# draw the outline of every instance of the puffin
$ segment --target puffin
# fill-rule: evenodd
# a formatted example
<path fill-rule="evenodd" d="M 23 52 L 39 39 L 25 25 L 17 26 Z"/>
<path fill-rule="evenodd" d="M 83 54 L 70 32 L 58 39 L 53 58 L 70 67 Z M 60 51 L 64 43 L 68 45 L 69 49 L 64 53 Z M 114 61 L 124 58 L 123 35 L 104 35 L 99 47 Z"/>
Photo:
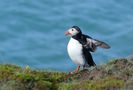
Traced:
<path fill-rule="evenodd" d="M 70 37 L 70 39 L 68 43 L 67 48 L 68 54 L 70 58 L 77 66 L 76 70 L 72 72 L 71 73 L 71 74 L 78 73 L 80 69 L 80 67 L 84 67 L 82 68 L 84 69 L 88 67 L 96 66 L 96 64 L 93 59 L 91 53 L 91 52 L 95 52 L 96 51 L 98 47 L 106 49 L 108 49 L 111 47 L 108 44 L 100 40 L 95 39 L 89 36 L 82 33 L 81 29 L 77 26 L 72 26 L 72 27 L 68 29 L 65 33 L 66 36 Z"/>

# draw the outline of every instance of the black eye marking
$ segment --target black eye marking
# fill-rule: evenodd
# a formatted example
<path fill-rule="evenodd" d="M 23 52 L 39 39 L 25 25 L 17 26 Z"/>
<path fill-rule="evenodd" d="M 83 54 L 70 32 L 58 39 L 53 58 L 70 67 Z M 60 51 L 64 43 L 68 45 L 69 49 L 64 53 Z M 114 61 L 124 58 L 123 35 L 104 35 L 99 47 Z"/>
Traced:
<path fill-rule="evenodd" d="M 74 31 L 74 29 L 71 30 Z"/>

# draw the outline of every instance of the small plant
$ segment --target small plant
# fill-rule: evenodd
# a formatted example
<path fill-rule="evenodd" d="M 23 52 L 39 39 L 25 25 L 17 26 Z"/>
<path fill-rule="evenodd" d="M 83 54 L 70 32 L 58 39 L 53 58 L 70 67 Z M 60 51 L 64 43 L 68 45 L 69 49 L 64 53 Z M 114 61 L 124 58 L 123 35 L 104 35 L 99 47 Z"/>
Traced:
<path fill-rule="evenodd" d="M 112 61 L 105 65 L 100 65 L 90 69 L 83 70 L 76 74 L 72 74 L 69 78 L 67 73 L 59 72 L 54 72 L 38 70 L 32 70 L 29 65 L 24 68 L 22 68 L 18 66 L 9 64 L 0 64 L 0 90 L 111 90 L 124 89 L 129 87 L 130 89 L 133 88 L 133 84 L 132 80 L 133 74 L 133 60 L 131 61 L 124 59 L 120 58 L 122 59 L 116 59 Z"/>

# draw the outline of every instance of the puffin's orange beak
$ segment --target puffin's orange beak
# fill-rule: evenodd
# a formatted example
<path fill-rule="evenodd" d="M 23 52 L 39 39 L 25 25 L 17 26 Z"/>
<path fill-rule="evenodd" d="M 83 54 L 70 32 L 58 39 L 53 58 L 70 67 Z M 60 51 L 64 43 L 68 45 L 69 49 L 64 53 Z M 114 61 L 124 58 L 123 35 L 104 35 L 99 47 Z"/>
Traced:
<path fill-rule="evenodd" d="M 68 32 L 70 31 L 66 31 L 65 34 L 65 36 L 71 35 L 72 34 Z"/>

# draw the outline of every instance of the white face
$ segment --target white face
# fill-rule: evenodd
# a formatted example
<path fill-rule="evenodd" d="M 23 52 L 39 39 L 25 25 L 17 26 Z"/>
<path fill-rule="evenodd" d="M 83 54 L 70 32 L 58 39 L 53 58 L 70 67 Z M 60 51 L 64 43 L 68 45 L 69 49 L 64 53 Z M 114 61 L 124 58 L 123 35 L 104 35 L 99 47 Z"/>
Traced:
<path fill-rule="evenodd" d="M 79 31 L 78 31 L 74 28 L 70 28 L 65 34 L 66 36 L 70 36 L 71 37 L 79 33 Z"/>

